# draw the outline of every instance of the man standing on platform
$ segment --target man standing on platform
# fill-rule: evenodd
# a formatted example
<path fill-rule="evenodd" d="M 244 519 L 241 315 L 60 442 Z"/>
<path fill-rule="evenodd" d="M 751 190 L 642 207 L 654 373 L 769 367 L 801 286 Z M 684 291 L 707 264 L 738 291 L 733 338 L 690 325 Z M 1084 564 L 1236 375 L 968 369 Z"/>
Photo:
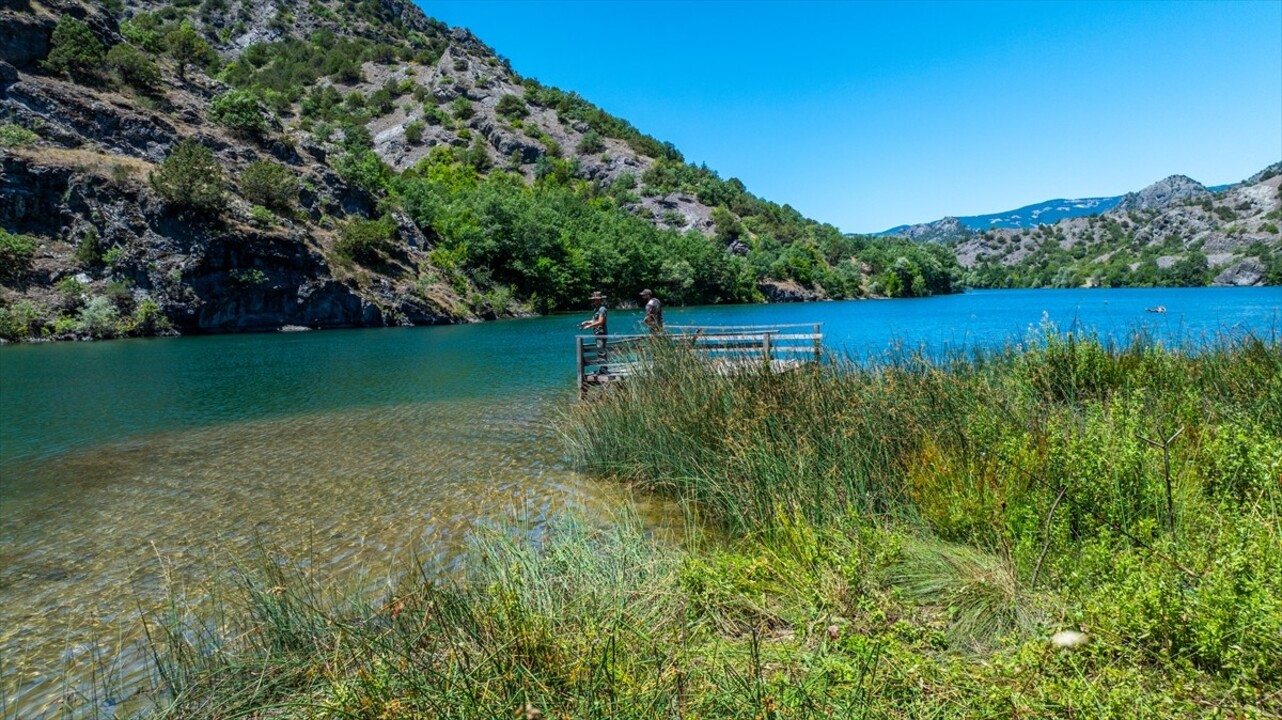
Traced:
<path fill-rule="evenodd" d="M 593 302 L 594 310 L 592 318 L 579 324 L 579 329 L 590 329 L 596 337 L 597 355 L 597 363 L 606 363 L 607 310 L 605 304 L 606 296 L 600 292 L 594 292 L 589 299 Z M 599 371 L 603 372 L 604 368 Z"/>
<path fill-rule="evenodd" d="M 663 328 L 663 322 L 662 305 L 659 299 L 655 298 L 651 289 L 645 289 L 639 294 L 645 303 L 645 314 L 644 321 L 651 331 L 657 333 L 662 332 Z"/>

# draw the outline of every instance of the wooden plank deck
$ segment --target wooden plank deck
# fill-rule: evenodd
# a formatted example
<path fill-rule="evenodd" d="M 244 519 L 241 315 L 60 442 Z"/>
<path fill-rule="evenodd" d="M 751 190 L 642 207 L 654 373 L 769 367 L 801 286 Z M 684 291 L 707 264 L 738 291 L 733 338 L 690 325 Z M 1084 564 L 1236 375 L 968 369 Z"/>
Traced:
<path fill-rule="evenodd" d="M 759 326 L 671 326 L 665 329 L 664 336 L 676 344 L 690 348 L 696 356 L 706 359 L 717 374 L 731 375 L 765 366 L 773 372 L 787 372 L 820 359 L 822 352 L 821 323 Z M 606 386 L 645 371 L 651 364 L 648 348 L 655 336 L 651 334 L 576 336 L 576 356 L 578 384 L 581 398 L 593 387 Z"/>

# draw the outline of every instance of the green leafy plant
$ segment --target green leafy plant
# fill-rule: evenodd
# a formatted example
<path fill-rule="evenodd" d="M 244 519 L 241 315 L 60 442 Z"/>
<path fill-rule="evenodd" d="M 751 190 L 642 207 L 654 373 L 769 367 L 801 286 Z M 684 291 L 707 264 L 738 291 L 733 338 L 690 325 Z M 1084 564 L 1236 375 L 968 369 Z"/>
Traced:
<path fill-rule="evenodd" d="M 381 191 L 386 188 L 392 176 L 391 170 L 372 149 L 347 152 L 336 160 L 334 166 L 339 175 L 347 182 L 370 191 Z"/>
<path fill-rule="evenodd" d="M 169 332 L 172 328 L 172 324 L 158 303 L 152 299 L 148 298 L 140 302 L 129 317 L 121 325 L 122 333 L 128 335 L 152 336 Z"/>
<path fill-rule="evenodd" d="M 451 102 L 451 110 L 453 117 L 461 121 L 465 121 L 474 116 L 475 112 L 472 102 L 464 96 L 460 95 Z"/>
<path fill-rule="evenodd" d="M 95 338 L 109 338 L 114 336 L 118 333 L 119 312 L 116 306 L 107 296 L 96 296 L 89 299 L 79 312 L 77 329 Z"/>
<path fill-rule="evenodd" d="M 204 38 L 187 22 L 183 22 L 180 26 L 164 35 L 163 43 L 167 53 L 177 64 L 179 78 L 185 80 L 187 68 L 192 65 L 206 66 L 213 63 L 217 56 Z"/>
<path fill-rule="evenodd" d="M 25 300 L 9 305 L 0 305 L 0 337 L 12 341 L 20 341 L 37 334 L 41 325 L 39 311 L 34 304 Z"/>
<path fill-rule="evenodd" d="M 0 227 L 0 279 L 13 279 L 19 277 L 29 270 L 34 259 L 36 247 L 34 238 L 21 234 L 11 233 Z"/>
<path fill-rule="evenodd" d="M 250 222 L 255 225 L 264 228 L 272 226 L 276 223 L 278 218 L 272 211 L 265 207 L 260 205 L 253 205 L 250 210 Z"/>
<path fill-rule="evenodd" d="M 216 161 L 211 150 L 193 139 L 186 139 L 179 143 L 155 171 L 149 175 L 150 185 L 169 204 L 201 212 L 212 213 L 220 211 L 225 205 L 226 179 L 221 165 Z"/>
<path fill-rule="evenodd" d="M 423 138 L 424 124 L 421 120 L 414 120 L 406 125 L 405 130 L 405 137 L 408 142 L 414 145 L 421 144 Z"/>
<path fill-rule="evenodd" d="M 238 181 L 242 196 L 252 204 L 258 205 L 284 215 L 292 213 L 297 203 L 299 190 L 297 178 L 290 168 L 270 160 L 260 159 L 251 163 L 239 177 Z"/>
<path fill-rule="evenodd" d="M 516 95 L 508 93 L 503 95 L 496 106 L 496 112 L 510 120 L 526 117 L 529 113 L 528 107 L 523 99 Z"/>
<path fill-rule="evenodd" d="M 242 136 L 254 136 L 262 134 L 266 129 L 266 124 L 256 98 L 249 92 L 242 90 L 231 90 L 212 99 L 210 106 L 210 116 Z"/>
<path fill-rule="evenodd" d="M 234 268 L 228 272 L 228 277 L 233 285 L 243 290 L 264 286 L 268 281 L 267 275 L 261 270 L 257 268 Z"/>
<path fill-rule="evenodd" d="M 9 123 L 0 125 L 0 147 L 17 148 L 30 146 L 37 142 L 40 138 L 36 133 L 22 126 Z"/>
<path fill-rule="evenodd" d="M 605 149 L 605 145 L 599 133 L 594 130 L 588 130 L 580 139 L 576 146 L 577 153 L 586 154 L 593 154 L 601 152 Z"/>
<path fill-rule="evenodd" d="M 77 244 L 74 254 L 75 259 L 83 266 L 92 267 L 102 262 L 102 252 L 97 231 L 91 228 L 86 231 Z"/>
<path fill-rule="evenodd" d="M 59 20 L 52 34 L 49 54 L 43 62 L 44 67 L 52 72 L 70 75 L 73 79 L 82 80 L 96 77 L 100 69 L 106 53 L 105 48 L 85 23 L 65 13 Z"/>
<path fill-rule="evenodd" d="M 384 260 L 387 254 L 391 252 L 394 246 L 392 241 L 395 233 L 395 223 L 389 218 L 381 218 L 376 220 L 352 219 L 344 225 L 334 248 L 336 254 L 347 260 L 366 265 L 376 264 Z"/>
<path fill-rule="evenodd" d="M 161 78 L 160 71 L 155 62 L 145 53 L 128 43 L 121 43 L 112 47 L 106 54 L 106 66 L 124 83 L 143 93 L 153 92 L 158 88 Z"/>

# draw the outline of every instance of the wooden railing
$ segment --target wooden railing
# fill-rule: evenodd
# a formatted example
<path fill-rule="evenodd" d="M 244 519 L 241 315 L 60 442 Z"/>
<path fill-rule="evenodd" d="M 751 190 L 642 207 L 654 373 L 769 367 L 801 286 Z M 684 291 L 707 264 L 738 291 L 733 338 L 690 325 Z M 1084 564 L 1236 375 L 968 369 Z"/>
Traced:
<path fill-rule="evenodd" d="M 763 365 L 773 371 L 779 372 L 795 368 L 806 362 L 819 362 L 822 352 L 821 324 L 805 324 L 736 326 L 668 326 L 663 336 L 675 344 L 688 347 L 697 355 L 708 359 L 719 372 L 732 374 Z M 624 335 L 581 335 L 576 337 L 577 377 L 581 395 L 586 393 L 589 387 L 621 380 L 648 367 L 650 343 L 656 336 L 648 333 Z"/>

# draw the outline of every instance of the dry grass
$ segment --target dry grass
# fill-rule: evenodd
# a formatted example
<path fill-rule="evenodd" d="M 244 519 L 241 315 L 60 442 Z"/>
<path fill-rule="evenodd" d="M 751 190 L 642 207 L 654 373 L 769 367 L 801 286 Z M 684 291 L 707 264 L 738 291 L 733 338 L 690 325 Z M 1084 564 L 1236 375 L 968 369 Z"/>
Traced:
<path fill-rule="evenodd" d="M 11 153 L 36 165 L 86 171 L 111 178 L 116 168 L 122 168 L 131 175 L 144 177 L 155 168 L 154 164 L 144 160 L 130 156 L 107 153 L 97 149 L 79 149 L 35 146 L 31 147 L 12 149 Z"/>

